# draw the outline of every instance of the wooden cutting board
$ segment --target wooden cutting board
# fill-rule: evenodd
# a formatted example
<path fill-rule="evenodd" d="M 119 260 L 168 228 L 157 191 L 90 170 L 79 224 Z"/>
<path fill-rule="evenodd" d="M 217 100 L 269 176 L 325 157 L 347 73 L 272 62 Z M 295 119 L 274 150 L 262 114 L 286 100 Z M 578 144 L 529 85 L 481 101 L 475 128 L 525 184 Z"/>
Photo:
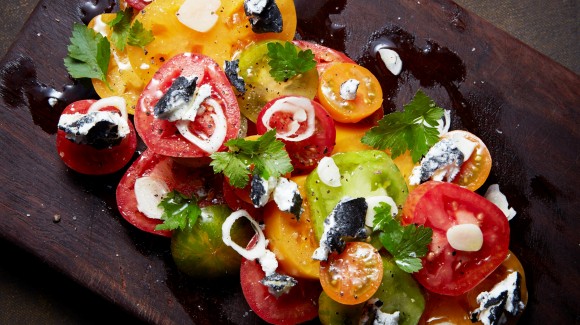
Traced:
<path fill-rule="evenodd" d="M 489 184 L 497 182 L 518 214 L 511 224 L 511 249 L 524 264 L 530 295 L 529 305 L 521 322 L 527 324 L 571 324 L 578 319 L 580 295 L 578 218 L 580 134 L 577 127 L 580 108 L 580 80 L 578 76 L 450 1 L 362 0 L 296 0 L 300 36 L 346 52 L 380 77 L 385 94 L 385 110 L 390 111 L 402 107 L 420 87 L 441 105 L 452 110 L 453 128 L 468 129 L 487 142 L 494 161 Z M 103 177 L 82 176 L 64 168 L 54 147 L 56 123 L 65 103 L 92 95 L 81 86 L 73 86 L 62 64 L 72 24 L 94 11 L 110 10 L 108 1 L 89 1 L 43 0 L 36 9 L 0 66 L 0 154 L 3 160 L 0 169 L 1 199 L 0 236 L 18 245 L 78 282 L 147 321 L 154 323 L 175 324 L 255 323 L 259 321 L 244 302 L 237 279 L 222 281 L 198 281 L 179 274 L 172 263 L 168 240 L 143 233 L 126 223 L 116 211 L 114 192 L 121 173 Z M 372 54 L 376 44 L 390 44 L 400 51 L 405 70 L 398 79 L 383 70 Z M 64 99 L 53 108 L 46 103 L 49 96 Z M 58 214 L 60 222 L 53 221 Z"/>

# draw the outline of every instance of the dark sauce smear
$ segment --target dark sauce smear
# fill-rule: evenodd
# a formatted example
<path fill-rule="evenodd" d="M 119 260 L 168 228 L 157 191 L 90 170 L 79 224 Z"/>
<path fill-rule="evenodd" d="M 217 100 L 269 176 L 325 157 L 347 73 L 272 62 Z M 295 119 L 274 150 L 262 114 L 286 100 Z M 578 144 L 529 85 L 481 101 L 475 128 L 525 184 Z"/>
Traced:
<path fill-rule="evenodd" d="M 67 105 L 75 101 L 83 99 L 94 99 L 98 98 L 91 85 L 76 81 L 72 84 L 64 86 L 61 92 L 38 81 L 37 76 L 36 67 L 33 61 L 29 57 L 20 56 L 15 59 L 7 63 L 0 71 L 0 96 L 10 109 L 28 108 L 31 114 L 34 123 L 39 126 L 42 130 L 50 134 L 56 133 L 58 121 L 61 113 Z"/>
<path fill-rule="evenodd" d="M 114 10 L 118 8 L 117 0 L 95 0 L 93 1 L 87 1 L 80 4 L 79 9 L 80 16 L 83 23 L 87 24 L 96 16 L 103 13 L 110 13 Z"/>

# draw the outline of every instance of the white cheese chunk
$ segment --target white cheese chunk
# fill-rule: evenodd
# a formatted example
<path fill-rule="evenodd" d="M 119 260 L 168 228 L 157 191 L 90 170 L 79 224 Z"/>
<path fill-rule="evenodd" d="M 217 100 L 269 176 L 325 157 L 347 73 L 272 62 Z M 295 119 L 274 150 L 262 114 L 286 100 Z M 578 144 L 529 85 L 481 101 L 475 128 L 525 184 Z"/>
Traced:
<path fill-rule="evenodd" d="M 375 196 L 366 198 L 366 200 L 368 207 L 365 220 L 365 225 L 372 228 L 373 226 L 376 213 L 374 209 L 376 207 L 381 203 L 385 203 L 391 206 L 391 214 L 394 218 L 398 213 L 398 208 L 395 202 L 390 196 L 385 195 L 383 196 Z"/>
<path fill-rule="evenodd" d="M 137 209 L 146 216 L 153 219 L 160 219 L 164 211 L 159 205 L 170 191 L 166 183 L 160 179 L 148 176 L 144 176 L 136 179 L 134 187 L 134 190 L 137 203 Z"/>
<path fill-rule="evenodd" d="M 356 97 L 357 91 L 360 83 L 358 80 L 354 79 L 348 79 L 348 80 L 342 83 L 340 87 L 339 94 L 340 92 L 340 97 L 345 100 L 354 100 Z"/>
<path fill-rule="evenodd" d="M 398 53 L 391 49 L 383 48 L 378 50 L 378 52 L 382 60 L 386 67 L 393 75 L 397 75 L 401 73 L 402 67 L 402 61 Z"/>
<path fill-rule="evenodd" d="M 326 185 L 332 187 L 341 187 L 341 176 L 340 171 L 338 167 L 332 157 L 323 157 L 320 161 L 317 168 L 318 175 L 321 181 Z"/>
<path fill-rule="evenodd" d="M 468 160 L 470 158 L 474 151 L 477 145 L 477 143 L 469 140 L 459 134 L 455 134 L 455 135 L 451 137 L 456 146 L 463 154 L 463 160 L 464 162 Z"/>
<path fill-rule="evenodd" d="M 483 244 L 483 234 L 479 226 L 472 224 L 459 224 L 461 225 L 456 225 L 449 228 L 446 233 L 447 240 L 452 248 L 459 251 L 474 252 L 480 250 Z"/>
<path fill-rule="evenodd" d="M 496 205 L 506 216 L 509 221 L 516 215 L 516 211 L 511 207 L 510 208 L 506 196 L 500 191 L 498 183 L 490 185 L 485 194 L 485 198 Z"/>
<path fill-rule="evenodd" d="M 208 31 L 213 28 L 219 18 L 217 12 L 221 5 L 221 0 L 185 0 L 177 12 L 177 18 L 182 24 L 195 31 L 203 33 Z"/>
<path fill-rule="evenodd" d="M 256 15 L 260 15 L 264 10 L 267 5 L 269 0 L 245 0 L 244 4 L 245 8 L 245 9 L 248 13 Z"/>
<path fill-rule="evenodd" d="M 298 188 L 298 186 L 295 182 L 282 177 L 280 177 L 277 182 L 277 184 L 273 192 L 273 197 L 275 202 L 280 210 L 286 212 L 290 212 L 294 214 L 299 218 L 301 211 L 302 198 L 301 197 Z"/>
<path fill-rule="evenodd" d="M 511 272 L 506 278 L 495 285 L 489 292 L 485 291 L 480 293 L 476 299 L 479 306 L 475 311 L 471 313 L 471 321 L 475 323 L 479 321 L 485 325 L 503 324 L 506 319 L 505 314 L 506 312 L 513 316 L 522 312 L 525 306 L 521 298 L 521 286 L 522 276 L 517 272 Z"/>

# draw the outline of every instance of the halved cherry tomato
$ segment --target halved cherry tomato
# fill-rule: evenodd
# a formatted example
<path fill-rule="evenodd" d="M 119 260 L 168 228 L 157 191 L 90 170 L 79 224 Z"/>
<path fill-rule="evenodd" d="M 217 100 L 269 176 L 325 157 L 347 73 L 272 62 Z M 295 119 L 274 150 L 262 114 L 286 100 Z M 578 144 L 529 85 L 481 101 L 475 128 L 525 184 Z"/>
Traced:
<path fill-rule="evenodd" d="M 223 142 L 237 137 L 240 126 L 240 114 L 236 99 L 229 82 L 223 72 L 215 62 L 208 57 L 196 54 L 181 54 L 166 62 L 159 70 L 151 81 L 145 88 L 139 100 L 135 114 L 135 124 L 140 136 L 149 148 L 159 154 L 180 157 L 206 157 L 213 153 L 202 149 L 185 138 L 178 131 L 175 122 L 156 118 L 154 114 L 154 108 L 161 97 L 168 89 L 178 76 L 190 77 L 198 76 L 197 87 L 207 84 L 211 86 L 212 90 L 210 99 L 217 103 L 225 117 L 226 130 L 225 137 L 219 146 L 224 147 Z M 213 118 L 220 115 L 214 106 L 209 105 L 207 100 L 202 104 L 205 108 L 203 113 L 197 115 L 194 122 L 189 123 L 189 130 L 201 139 L 205 137 L 209 138 L 216 133 L 219 125 Z"/>
<path fill-rule="evenodd" d="M 321 103 L 332 117 L 338 122 L 351 123 L 355 123 L 371 115 L 381 107 L 383 99 L 382 90 L 380 84 L 374 75 L 367 69 L 359 65 L 351 63 L 333 63 L 321 74 L 319 86 L 317 95 Z M 359 84 L 354 99 L 345 99 L 340 95 L 341 85 L 352 78 L 360 83 Z"/>
<path fill-rule="evenodd" d="M 294 96 L 284 96 L 271 101 L 261 110 L 257 120 L 257 131 L 261 134 L 275 128 L 279 139 L 283 141 L 295 169 L 299 171 L 308 171 L 316 167 L 319 161 L 325 156 L 329 156 L 334 148 L 336 134 L 333 120 L 320 104 L 307 98 Z"/>
<path fill-rule="evenodd" d="M 126 4 L 132 7 L 137 10 L 142 10 L 154 0 L 125 0 Z"/>
<path fill-rule="evenodd" d="M 318 308 L 317 304 L 321 289 L 318 281 L 297 278 L 298 283 L 286 293 L 277 298 L 268 292 L 268 288 L 259 281 L 266 277 L 260 265 L 257 261 L 251 261 L 243 258 L 240 271 L 240 280 L 243 293 L 246 300 L 251 309 L 260 317 L 265 321 L 272 324 L 296 324 L 305 322 L 316 318 L 318 312 Z M 250 248 L 255 242 L 255 237 L 248 245 Z"/>
<path fill-rule="evenodd" d="M 471 191 L 451 183 L 429 181 L 420 185 L 413 191 L 409 195 L 403 209 L 402 223 L 423 225 L 433 229 L 433 235 L 427 256 L 422 259 L 423 268 L 413 275 L 427 290 L 440 294 L 458 296 L 472 289 L 490 274 L 503 262 L 507 255 L 508 251 L 510 229 L 507 219 L 501 210 L 491 202 Z M 472 252 L 455 250 L 447 241 L 447 229 L 460 224 L 475 224 L 480 228 L 483 235 L 483 246 L 477 251 Z"/>
<path fill-rule="evenodd" d="M 301 40 L 295 40 L 292 42 L 303 50 L 310 49 L 313 53 L 315 57 L 317 64 L 317 69 L 320 76 L 327 67 L 333 63 L 337 62 L 356 63 L 343 53 L 339 51 L 335 50 L 319 44 L 307 41 Z"/>
<path fill-rule="evenodd" d="M 527 305 L 528 295 L 523 267 L 515 255 L 510 251 L 505 261 L 489 276 L 477 286 L 473 289 L 462 295 L 453 297 L 439 295 L 432 293 L 427 293 L 427 302 L 426 307 L 419 324 L 426 324 L 430 325 L 443 324 L 469 325 L 473 324 L 470 317 L 470 313 L 480 306 L 476 303 L 476 298 L 481 292 L 491 290 L 495 284 L 503 280 L 511 273 L 515 271 L 519 272 L 522 277 L 521 288 L 521 298 L 523 303 Z M 508 316 L 506 324 L 515 324 L 519 317 L 514 317 Z"/>
<path fill-rule="evenodd" d="M 370 244 L 363 242 L 348 242 L 343 252 L 339 254 L 334 252 L 329 255 L 328 260 L 320 262 L 320 282 L 325 293 L 334 300 L 340 303 L 348 305 L 358 304 L 367 300 L 373 296 L 380 286 L 383 275 L 383 263 L 380 255 L 376 249 Z"/>
<path fill-rule="evenodd" d="M 196 195 L 206 192 L 206 196 L 199 198 L 198 203 L 201 207 L 223 203 L 222 193 L 219 189 L 223 179 L 217 175 L 207 166 L 195 168 L 179 163 L 173 158 L 155 153 L 148 148 L 131 166 L 126 172 L 118 184 L 116 192 L 117 206 L 123 218 L 136 227 L 144 231 L 163 236 L 171 237 L 172 232 L 164 230 L 155 230 L 156 225 L 162 224 L 162 220 L 150 218 L 138 210 L 137 200 L 135 194 L 135 182 L 139 177 L 148 176 L 164 181 L 169 190 L 176 190 L 187 196 Z"/>
<path fill-rule="evenodd" d="M 129 47 L 128 52 L 130 60 L 134 67 L 147 67 L 136 71 L 146 84 L 164 62 L 177 55 L 186 52 L 199 53 L 210 57 L 223 67 L 225 60 L 231 60 L 234 54 L 241 51 L 250 44 L 263 40 L 275 39 L 291 41 L 295 34 L 297 21 L 294 0 L 276 0 L 283 22 L 283 31 L 279 33 L 267 33 L 257 34 L 253 32 L 244 10 L 244 0 L 221 1 L 220 7 L 212 13 L 218 16 L 216 23 L 207 32 L 200 32 L 192 29 L 181 23 L 178 19 L 178 11 L 184 3 L 184 0 L 155 0 L 136 15 L 135 19 L 141 22 L 145 30 L 152 30 L 156 38 L 142 49 L 138 47 Z"/>
<path fill-rule="evenodd" d="M 307 201 L 303 200 L 302 207 L 303 211 L 298 221 L 293 214 L 280 211 L 274 202 L 269 204 L 265 207 L 264 216 L 264 232 L 269 241 L 269 247 L 276 255 L 279 262 L 279 268 L 289 275 L 295 277 L 318 279 L 320 265 L 318 261 L 311 258 L 315 250 L 319 245 L 314 232 Z M 301 196 L 305 198 L 306 192 L 304 185 L 307 176 L 298 176 L 291 178 L 298 186 Z"/>
<path fill-rule="evenodd" d="M 106 83 L 98 79 L 92 79 L 93 86 L 98 95 L 102 98 L 114 96 L 121 96 L 126 100 L 127 106 L 127 110 L 129 114 L 134 114 L 136 104 L 142 90 L 145 85 L 138 75 L 129 61 L 127 50 L 121 51 L 111 42 L 110 48 L 111 52 L 111 56 L 109 60 L 109 65 L 106 77 Z M 117 14 L 107 14 L 106 13 L 97 16 L 90 21 L 88 28 L 95 28 L 95 24 L 99 26 L 99 32 L 105 33 L 105 36 L 110 38 L 111 32 L 110 27 L 106 24 L 115 18 Z"/>
<path fill-rule="evenodd" d="M 124 167 L 132 158 L 137 146 L 136 133 L 130 120 L 127 120 L 131 132 L 119 143 L 109 148 L 99 149 L 86 144 L 78 144 L 66 139 L 66 135 L 64 131 L 59 129 L 57 133 L 56 142 L 57 151 L 63 162 L 70 168 L 82 174 L 95 175 L 100 175 L 109 174 L 117 171 Z M 95 100 L 80 100 L 69 105 L 63 110 L 62 114 L 87 113 L 93 103 L 98 102 Z M 117 111 L 118 109 L 112 106 L 103 108 L 100 111 Z"/>
<path fill-rule="evenodd" d="M 441 138 L 461 137 L 477 144 L 471 156 L 465 161 L 463 163 L 459 172 L 452 182 L 468 189 L 474 191 L 483 185 L 487 179 L 491 170 L 492 160 L 489 150 L 482 140 L 470 132 L 461 130 L 455 130 L 444 134 Z"/>

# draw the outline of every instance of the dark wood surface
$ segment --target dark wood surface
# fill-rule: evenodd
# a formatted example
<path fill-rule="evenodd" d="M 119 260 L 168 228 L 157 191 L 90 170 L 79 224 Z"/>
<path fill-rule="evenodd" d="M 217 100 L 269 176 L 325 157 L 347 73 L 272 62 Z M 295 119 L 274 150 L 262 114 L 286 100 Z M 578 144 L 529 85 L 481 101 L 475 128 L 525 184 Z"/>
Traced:
<path fill-rule="evenodd" d="M 443 106 L 453 109 L 455 128 L 466 128 L 479 135 L 490 147 L 494 161 L 491 181 L 498 182 L 519 214 L 512 224 L 512 249 L 524 263 L 530 288 L 530 305 L 524 316 L 524 323 L 574 323 L 580 313 L 575 303 L 580 300 L 578 276 L 578 190 L 580 183 L 577 175 L 580 133 L 577 129 L 580 81 L 577 75 L 449 1 L 297 1 L 303 36 L 342 48 L 352 57 L 364 63 L 381 75 L 365 48 L 375 31 L 396 41 L 407 40 L 409 58 L 416 58 L 426 66 L 410 68 L 395 85 L 385 82 L 384 88 L 393 93 L 386 107 L 397 107 L 421 86 Z M 72 21 L 79 21 L 80 11 L 65 0 L 43 0 L 3 61 L 0 81 L 3 101 L 0 108 L 1 171 L 0 178 L 4 191 L 1 202 L 0 236 L 86 287 L 140 318 L 153 323 L 211 323 L 220 322 L 251 323 L 256 320 L 240 296 L 235 280 L 223 284 L 203 283 L 181 276 L 172 265 L 167 241 L 141 233 L 125 223 L 115 210 L 113 191 L 120 174 L 98 179 L 78 175 L 64 168 L 56 155 L 49 119 L 56 113 L 27 106 L 26 97 L 17 95 L 24 89 L 11 76 L 34 66 L 34 79 L 60 90 L 63 85 L 71 83 L 61 64 Z M 437 58 L 424 58 L 416 51 L 429 45 L 437 47 L 447 65 L 437 66 Z M 341 27 L 331 35 L 324 27 L 327 21 Z M 55 214 L 62 216 L 59 223 L 52 222 Z"/>

